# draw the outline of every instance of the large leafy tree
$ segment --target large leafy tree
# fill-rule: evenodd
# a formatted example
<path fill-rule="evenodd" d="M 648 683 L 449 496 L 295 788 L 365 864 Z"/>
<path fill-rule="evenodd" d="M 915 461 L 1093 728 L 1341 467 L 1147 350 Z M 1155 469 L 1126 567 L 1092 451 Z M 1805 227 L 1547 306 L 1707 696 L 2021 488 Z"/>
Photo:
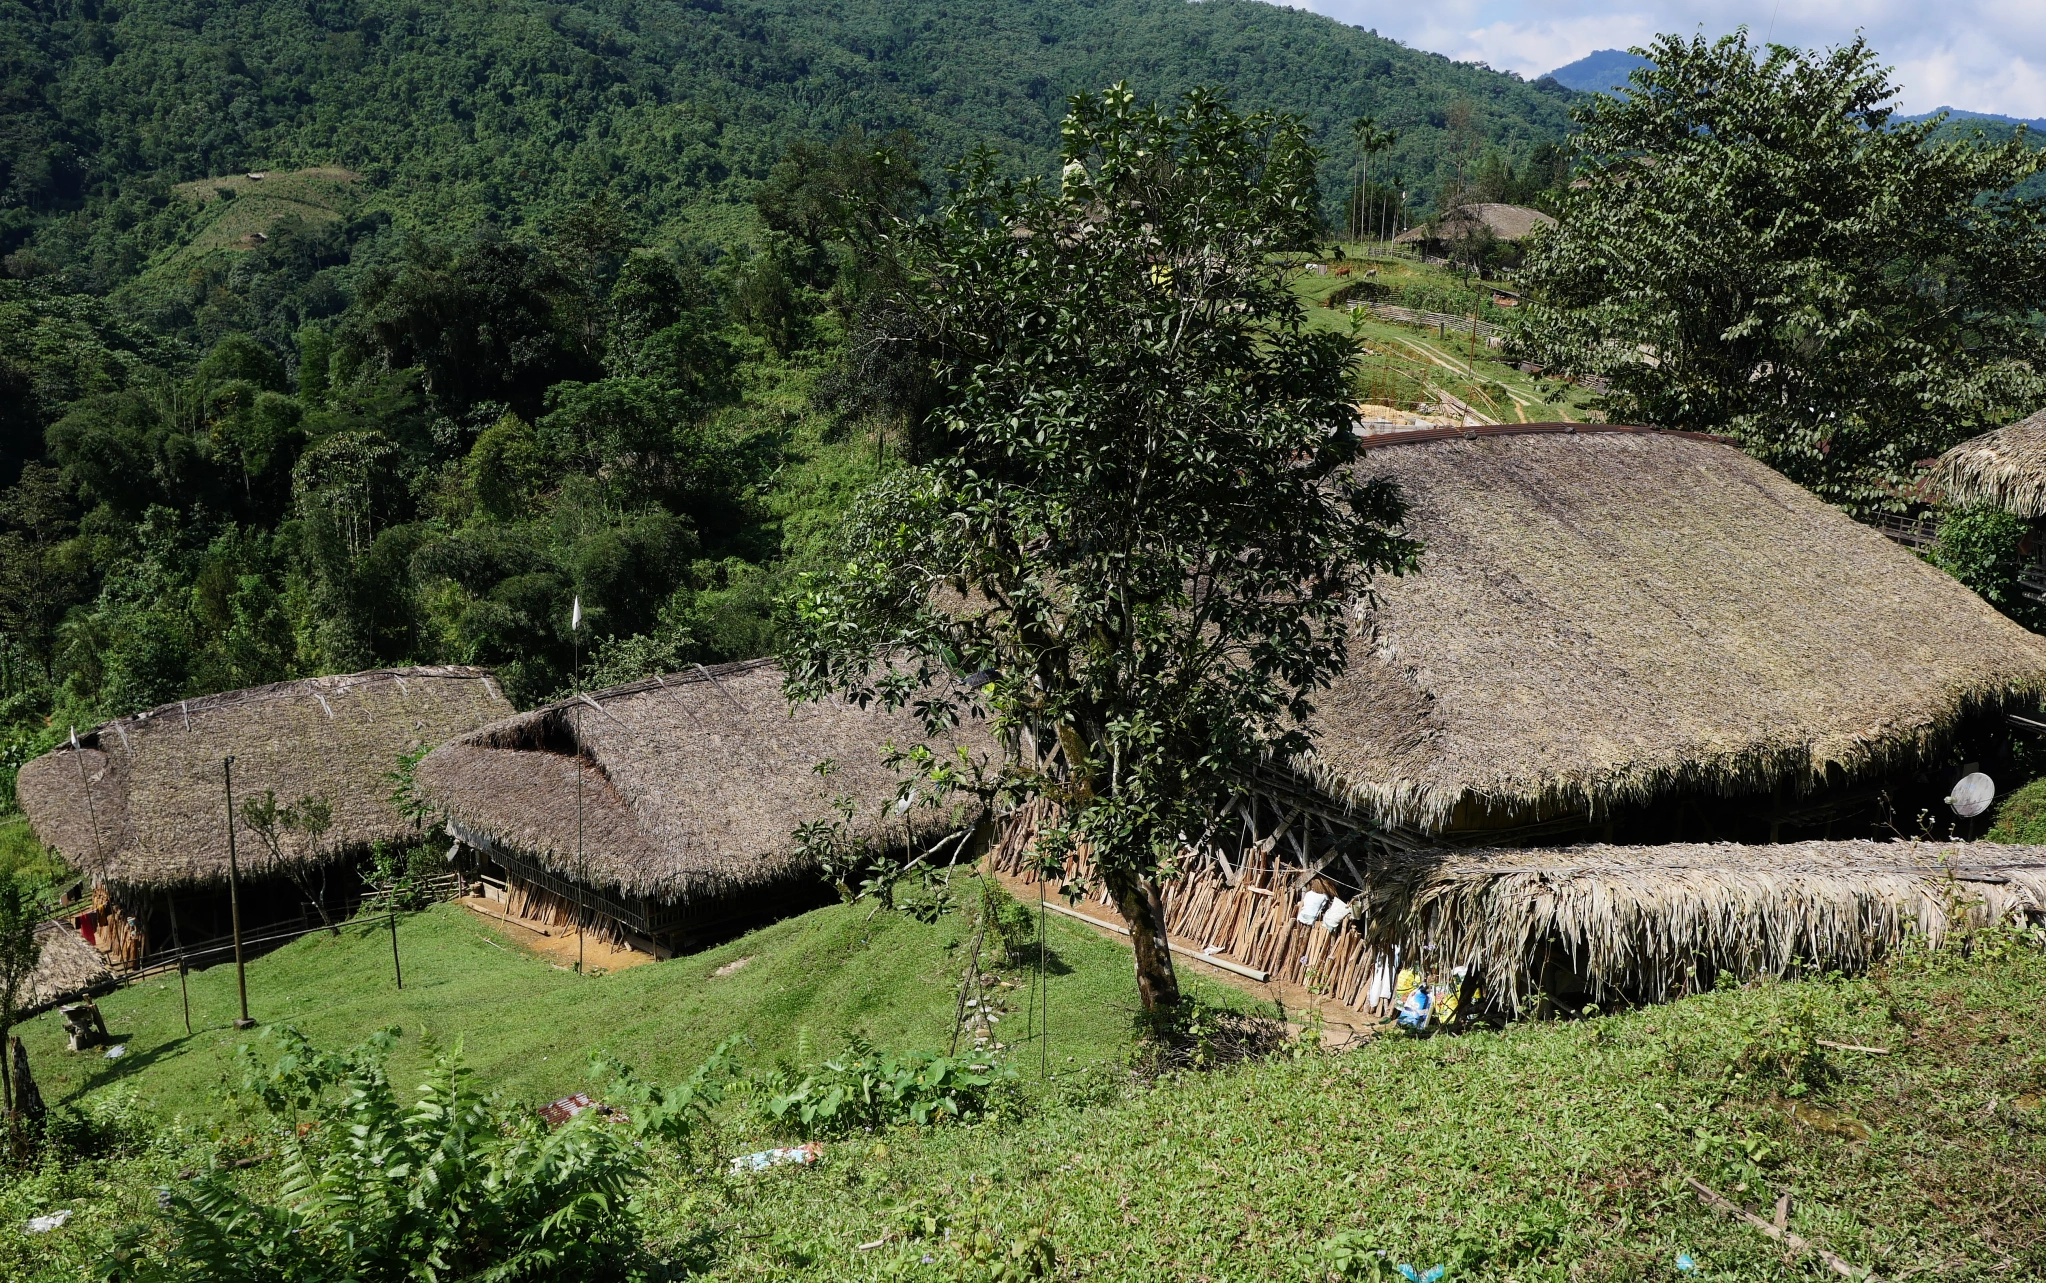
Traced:
<path fill-rule="evenodd" d="M 1344 667 L 1349 613 L 1367 603 L 1373 574 L 1405 565 L 1414 548 L 1395 534 L 1403 509 L 1393 486 L 1356 475 L 1349 386 L 1355 349 L 1339 335 L 1308 329 L 1274 256 L 1318 235 L 1315 151 L 1298 117 L 1236 113 L 1214 92 L 1192 92 L 1170 112 L 1140 104 L 1123 86 L 1072 100 L 1057 183 L 1000 181 L 986 153 L 964 166 L 959 191 L 938 218 L 903 230 L 906 272 L 891 296 L 903 362 L 931 371 L 942 392 L 926 425 L 930 461 L 898 472 L 861 498 L 845 525 L 836 565 L 790 599 L 789 692 L 917 707 L 934 731 L 955 717 L 989 715 L 1007 748 L 1000 784 L 1012 799 L 1048 798 L 1063 818 L 1039 842 L 1049 869 L 1081 847 L 1132 930 L 1141 1000 L 1153 1012 L 1178 1002 L 1158 894 L 1181 851 L 1264 756 L 1304 748 L 1312 695 Z"/>
<path fill-rule="evenodd" d="M 1897 91 L 1863 40 L 1821 53 L 1750 44 L 1745 29 L 1716 41 L 1665 36 L 1638 52 L 1650 60 L 1621 95 L 1596 97 L 1579 114 L 1583 172 L 1563 203 L 1560 228 L 1533 249 L 1524 276 L 1533 298 L 1518 341 L 1553 373 L 1602 376 L 1612 387 L 1605 406 L 1613 418 L 1732 433 L 1759 457 L 1832 501 L 1862 512 L 1888 506 L 1918 459 L 2046 401 L 2046 341 L 2037 322 L 2046 266 L 2041 204 L 2007 194 L 2046 161 L 2017 138 L 1995 147 L 1972 140 L 1933 142 L 1940 121 L 1895 122 L 1889 104 Z"/>

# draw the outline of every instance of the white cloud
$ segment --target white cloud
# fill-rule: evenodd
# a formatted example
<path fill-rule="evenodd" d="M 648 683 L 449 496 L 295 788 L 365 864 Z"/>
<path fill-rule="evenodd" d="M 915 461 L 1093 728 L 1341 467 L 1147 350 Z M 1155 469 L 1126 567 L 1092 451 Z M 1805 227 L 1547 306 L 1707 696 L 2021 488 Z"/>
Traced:
<path fill-rule="evenodd" d="M 2026 117 L 2046 117 L 2046 4 L 2038 0 L 1952 0 L 1936 6 L 1916 0 L 1756 0 L 1711 3 L 1695 0 L 1446 0 L 1426 6 L 1390 5 L 1374 0 L 1309 0 L 1309 8 L 1420 48 L 1534 77 L 1599 49 L 1637 46 L 1658 32 L 1722 34 L 1745 22 L 1755 39 L 1812 47 L 1841 44 L 1862 31 L 1885 62 L 1894 67 L 1903 109 L 1919 113 L 1942 105 Z"/>

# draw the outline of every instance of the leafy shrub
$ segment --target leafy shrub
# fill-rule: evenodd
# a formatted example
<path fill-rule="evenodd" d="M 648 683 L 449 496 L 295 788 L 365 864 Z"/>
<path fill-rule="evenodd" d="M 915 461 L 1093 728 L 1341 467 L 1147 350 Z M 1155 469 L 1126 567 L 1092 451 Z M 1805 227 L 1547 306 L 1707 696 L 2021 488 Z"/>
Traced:
<path fill-rule="evenodd" d="M 990 938 L 1001 948 L 1004 962 L 1009 965 L 1018 965 L 1033 956 L 1037 942 L 1038 916 L 990 877 L 981 880 L 980 913 Z"/>
<path fill-rule="evenodd" d="M 2029 529 L 2025 520 L 2000 509 L 1984 505 L 1973 505 L 1949 510 L 1943 515 L 1937 536 L 1927 555 L 1929 559 L 2004 613 L 2029 628 L 2040 622 L 2041 609 L 2024 595 L 2018 578 L 2032 561 L 2019 548 Z"/>
<path fill-rule="evenodd" d="M 1810 994 L 1786 988 L 1778 990 L 1775 1001 L 1746 1009 L 1735 1024 L 1732 1051 L 1724 1072 L 1732 1084 L 1776 1091 L 1792 1099 L 1823 1090 L 1836 1080 L 1839 1072 L 1819 1042 L 1820 1027 Z"/>
<path fill-rule="evenodd" d="M 682 1087 L 661 1092 L 623 1076 L 617 1088 L 640 1112 L 586 1111 L 552 1131 L 534 1114 L 478 1092 L 457 1048 L 439 1059 L 414 1104 L 402 1106 L 384 1068 L 398 1031 L 388 1028 L 349 1053 L 322 1053 L 288 1027 L 272 1036 L 283 1051 L 269 1064 L 243 1048 L 242 1096 L 260 1102 L 283 1123 L 272 1138 L 279 1159 L 276 1202 L 262 1202 L 239 1190 L 223 1169 L 159 1193 L 167 1245 L 159 1251 L 146 1246 L 143 1226 L 128 1230 L 102 1273 L 110 1281 L 261 1279 L 290 1283 L 448 1278 L 614 1278 L 630 1275 L 645 1253 L 633 1193 L 646 1176 L 648 1139 L 687 1140 L 714 1094 L 727 1047 Z"/>
<path fill-rule="evenodd" d="M 843 1135 L 864 1128 L 874 1129 L 908 1124 L 931 1125 L 948 1119 L 965 1120 L 986 1115 L 998 1096 L 1016 1080 L 1013 1067 L 1002 1063 L 976 1062 L 930 1052 L 882 1052 L 856 1037 L 843 1054 L 794 1080 L 787 1069 L 770 1079 L 758 1105 L 767 1122 L 805 1138 Z"/>
<path fill-rule="evenodd" d="M 160 1130 L 150 1112 L 139 1104 L 137 1093 L 131 1088 L 94 1095 L 81 1101 L 63 1103 L 50 1110 L 45 1125 L 44 1139 L 54 1153 L 68 1160 L 99 1159 L 132 1155 L 146 1149 Z"/>
<path fill-rule="evenodd" d="M 1140 1076 L 1151 1077 L 1178 1070 L 1208 1070 L 1270 1055 L 1285 1044 L 1285 1027 L 1270 1016 L 1241 1012 L 1184 993 L 1177 1007 L 1139 1015 L 1140 1036 L 1131 1053 L 1131 1066 Z"/>
<path fill-rule="evenodd" d="M 1999 802 L 1984 840 L 2012 844 L 2046 844 L 2046 777 L 2030 782 L 2002 798 Z"/>

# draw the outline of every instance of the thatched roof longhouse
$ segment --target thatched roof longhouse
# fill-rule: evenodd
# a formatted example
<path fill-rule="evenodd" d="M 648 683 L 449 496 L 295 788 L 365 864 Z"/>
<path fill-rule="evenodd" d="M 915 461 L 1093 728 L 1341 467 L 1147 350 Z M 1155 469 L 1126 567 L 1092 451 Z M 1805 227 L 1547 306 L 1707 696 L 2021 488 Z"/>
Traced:
<path fill-rule="evenodd" d="M 187 700 L 108 722 L 22 767 L 17 785 L 21 803 L 40 839 L 103 883 L 121 887 L 164 888 L 224 882 L 228 873 L 222 760 L 234 756 L 236 803 L 274 789 L 281 804 L 320 794 L 333 806 L 333 823 L 322 848 L 337 858 L 377 840 L 403 840 L 414 829 L 391 803 L 389 774 L 402 754 L 441 742 L 511 713 L 511 706 L 485 670 L 463 667 L 424 667 L 305 679 Z M 263 877 L 268 856 L 253 836 L 237 828 L 237 854 L 244 876 Z"/>
<path fill-rule="evenodd" d="M 1425 544 L 1418 574 L 1382 581 L 1372 635 L 1353 641 L 1350 670 L 1318 699 L 1319 746 L 1297 769 L 1372 821 L 1431 832 L 1539 814 L 1605 814 L 1686 788 L 1724 794 L 1806 790 L 1917 763 L 1940 748 L 1969 714 L 2034 703 L 2046 688 L 2046 640 L 2017 626 L 1948 576 L 1733 447 L 1691 434 L 1568 425 L 1515 426 L 1476 432 L 1413 432 L 1370 439 L 1363 469 L 1397 479 L 1410 506 L 1407 530 Z"/>
<path fill-rule="evenodd" d="M 2028 519 L 2046 516 L 2046 409 L 2028 417 L 1956 445 L 1937 459 L 1933 475 L 1949 502 L 1959 505 L 1986 504 Z"/>
<path fill-rule="evenodd" d="M 884 843 L 936 837 L 958 822 L 949 810 L 919 804 L 902 817 L 894 812 L 899 776 L 881 761 L 886 743 L 914 744 L 923 738 L 909 716 L 827 702 L 788 706 L 779 669 L 763 659 L 645 680 L 519 715 L 442 746 L 419 764 L 420 789 L 446 811 L 456 830 L 571 881 L 659 902 L 725 897 L 815 875 L 792 836 L 799 823 L 837 818 L 831 801 L 841 793 L 856 800 L 853 834 Z M 581 762 L 581 857 L 577 853 L 578 758 Z M 827 778 L 815 769 L 828 759 L 835 769 Z"/>
<path fill-rule="evenodd" d="M 2046 848 L 1977 843 L 1818 841 L 1779 845 L 1687 844 L 1391 854 L 1374 865 L 1363 901 L 1367 935 L 1379 948 L 1428 951 L 1443 970 L 1475 959 L 1489 991 L 1517 1007 L 1536 991 L 1568 981 L 1594 996 L 1660 1000 L 1722 972 L 1741 978 L 1787 975 L 1803 967 L 1859 971 L 1916 933 L 1935 946 L 1954 930 L 2046 914 Z"/>

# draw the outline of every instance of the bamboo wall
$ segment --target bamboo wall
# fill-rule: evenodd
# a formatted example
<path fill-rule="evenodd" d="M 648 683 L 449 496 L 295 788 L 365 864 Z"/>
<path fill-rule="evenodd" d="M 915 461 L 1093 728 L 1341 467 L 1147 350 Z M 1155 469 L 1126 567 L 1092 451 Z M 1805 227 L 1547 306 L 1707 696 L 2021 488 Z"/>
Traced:
<path fill-rule="evenodd" d="M 574 899 L 518 878 L 515 874 L 506 874 L 505 908 L 510 916 L 536 922 L 548 928 L 573 928 L 579 916 L 579 907 Z M 637 949 L 643 946 L 635 943 L 624 926 L 605 914 L 592 909 L 585 914 L 589 936 L 618 949 Z"/>
<path fill-rule="evenodd" d="M 1382 967 L 1381 994 L 1390 987 L 1392 959 L 1366 939 L 1356 861 L 1345 857 L 1345 847 L 1359 836 L 1319 818 L 1253 797 L 1237 812 L 1238 830 L 1207 849 L 1182 851 L 1184 873 L 1163 890 L 1168 933 L 1176 950 L 1203 953 L 1216 946 L 1218 955 L 1334 999 L 1355 1010 L 1383 1015 L 1390 1010 L 1389 998 L 1372 996 L 1372 978 Z M 1028 850 L 1049 812 L 1040 800 L 1014 813 L 990 854 L 995 868 L 1029 884 L 1038 878 Z M 1353 915 L 1334 930 L 1297 922 L 1302 895 L 1308 890 L 1353 903 Z M 1084 851 L 1068 861 L 1062 878 L 1082 882 L 1087 873 Z M 1102 907 L 1112 904 L 1105 890 L 1095 897 Z"/>

